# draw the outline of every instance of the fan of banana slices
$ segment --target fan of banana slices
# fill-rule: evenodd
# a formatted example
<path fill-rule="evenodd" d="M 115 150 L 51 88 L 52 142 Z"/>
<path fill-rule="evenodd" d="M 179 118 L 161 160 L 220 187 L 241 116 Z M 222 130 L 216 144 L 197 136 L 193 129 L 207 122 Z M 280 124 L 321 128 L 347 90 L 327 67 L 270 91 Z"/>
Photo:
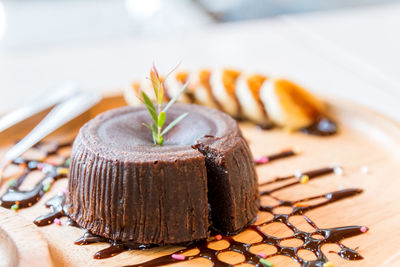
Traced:
<path fill-rule="evenodd" d="M 248 120 L 265 127 L 272 125 L 277 125 L 290 130 L 296 130 L 310 126 L 314 123 L 326 113 L 326 108 L 324 103 L 315 96 L 300 86 L 286 79 L 272 78 L 258 74 L 252 74 L 240 72 L 232 69 L 217 69 L 215 70 L 202 70 L 194 72 L 188 72 L 180 71 L 166 79 L 164 83 L 166 92 L 165 96 L 167 100 L 173 97 L 178 93 L 180 88 L 188 81 L 188 86 L 184 93 L 179 97 L 178 102 L 187 103 L 194 103 L 222 110 L 235 118 Z M 151 83 L 149 79 L 143 79 L 142 81 L 134 82 L 124 90 L 124 96 L 128 104 L 134 106 L 142 104 L 139 98 L 141 89 L 149 95 L 153 95 Z"/>

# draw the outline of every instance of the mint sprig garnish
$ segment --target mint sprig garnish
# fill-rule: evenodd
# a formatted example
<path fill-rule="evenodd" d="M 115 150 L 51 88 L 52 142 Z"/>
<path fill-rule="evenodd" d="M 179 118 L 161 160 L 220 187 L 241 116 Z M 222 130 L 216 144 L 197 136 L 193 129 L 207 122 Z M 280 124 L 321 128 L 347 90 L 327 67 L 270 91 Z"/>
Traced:
<path fill-rule="evenodd" d="M 184 113 L 179 116 L 167 126 L 163 129 L 167 115 L 167 111 L 176 101 L 186 88 L 189 82 L 186 82 L 174 97 L 165 105 L 164 109 L 162 109 L 162 105 L 164 97 L 164 82 L 167 78 L 167 77 L 161 82 L 158 72 L 154 64 L 150 72 L 150 78 L 153 87 L 156 100 L 156 107 L 153 103 L 148 95 L 143 91 L 141 92 L 142 96 L 142 100 L 150 114 L 153 121 L 149 124 L 141 123 L 152 132 L 153 142 L 158 145 L 163 145 L 164 141 L 165 141 L 163 136 L 181 121 L 188 115 L 188 112 Z"/>

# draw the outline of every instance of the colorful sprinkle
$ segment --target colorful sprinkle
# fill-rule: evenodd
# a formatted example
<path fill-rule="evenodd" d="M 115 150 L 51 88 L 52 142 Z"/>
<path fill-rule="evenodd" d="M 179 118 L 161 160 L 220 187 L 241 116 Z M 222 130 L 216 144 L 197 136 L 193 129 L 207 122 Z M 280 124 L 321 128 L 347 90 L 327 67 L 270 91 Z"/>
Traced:
<path fill-rule="evenodd" d="M 343 175 L 343 171 L 342 167 L 338 166 L 336 167 L 334 167 L 334 173 L 339 176 L 342 176 Z"/>
<path fill-rule="evenodd" d="M 260 263 L 268 267 L 273 267 L 273 264 L 270 262 L 264 259 L 260 259 L 260 261 L 259 259 Z"/>
<path fill-rule="evenodd" d="M 71 162 L 71 158 L 67 158 L 64 164 L 65 166 L 69 167 Z"/>
<path fill-rule="evenodd" d="M 19 205 L 17 204 L 15 204 L 11 206 L 11 210 L 16 211 L 19 209 Z"/>
<path fill-rule="evenodd" d="M 222 235 L 219 234 L 215 236 L 216 240 L 219 240 L 217 241 L 222 240 Z"/>
<path fill-rule="evenodd" d="M 295 203 L 295 207 L 309 207 L 310 205 L 306 203 Z"/>
<path fill-rule="evenodd" d="M 67 168 L 59 167 L 61 168 L 57 168 L 57 173 L 60 175 L 67 175 L 68 173 L 68 168 Z"/>
<path fill-rule="evenodd" d="M 50 189 L 51 188 L 51 184 L 49 183 L 43 185 L 43 190 L 44 192 L 48 192 Z"/>
<path fill-rule="evenodd" d="M 269 162 L 269 158 L 267 157 L 257 157 L 259 158 L 255 158 L 255 160 L 254 160 L 256 164 L 264 164 Z"/>
<path fill-rule="evenodd" d="M 333 263 L 331 262 L 327 262 L 323 264 L 323 267 L 334 267 Z"/>
<path fill-rule="evenodd" d="M 303 175 L 301 171 L 297 170 L 294 172 L 294 177 L 299 178 Z"/>
<path fill-rule="evenodd" d="M 68 191 L 66 190 L 68 189 L 65 188 L 61 189 L 61 193 L 65 195 L 66 195 Z"/>
<path fill-rule="evenodd" d="M 300 183 L 302 184 L 306 184 L 309 180 L 309 176 L 307 175 L 303 175 L 300 179 Z"/>
<path fill-rule="evenodd" d="M 171 257 L 172 258 L 176 260 L 185 260 L 185 256 L 182 254 L 172 254 Z"/>
<path fill-rule="evenodd" d="M 41 171 L 42 169 L 43 171 L 44 164 L 42 163 L 38 163 L 37 168 L 37 169 Z"/>
<path fill-rule="evenodd" d="M 364 226 L 363 225 L 360 229 L 361 232 L 364 233 L 368 231 L 368 228 Z"/>
<path fill-rule="evenodd" d="M 60 219 L 59 218 L 55 218 L 53 221 L 54 224 L 61 225 L 62 224 Z"/>
<path fill-rule="evenodd" d="M 265 253 L 261 252 L 256 255 L 262 258 L 265 259 L 267 256 Z"/>
<path fill-rule="evenodd" d="M 8 187 L 13 187 L 17 185 L 17 181 L 15 179 L 11 179 L 8 184 Z"/>

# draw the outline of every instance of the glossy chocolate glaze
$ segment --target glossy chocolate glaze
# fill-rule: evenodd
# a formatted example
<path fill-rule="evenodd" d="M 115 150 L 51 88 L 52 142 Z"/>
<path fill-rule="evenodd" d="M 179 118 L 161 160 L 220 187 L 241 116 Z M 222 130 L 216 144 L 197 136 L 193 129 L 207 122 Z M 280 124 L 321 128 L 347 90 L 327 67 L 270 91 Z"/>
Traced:
<path fill-rule="evenodd" d="M 300 129 L 299 131 L 310 135 L 321 136 L 329 136 L 333 135 L 337 133 L 338 129 L 337 123 L 331 119 L 327 117 L 320 117 L 315 120 L 315 122 L 308 126 Z M 264 130 L 270 130 L 275 128 L 275 126 L 271 124 L 265 126 L 261 125 L 257 125 L 257 128 Z"/>
<path fill-rule="evenodd" d="M 327 117 L 320 117 L 311 125 L 300 130 L 300 131 L 305 133 L 307 134 L 321 136 L 330 136 L 336 134 L 338 129 L 337 125 L 334 121 Z"/>
<path fill-rule="evenodd" d="M 22 158 L 18 158 L 12 162 L 12 164 L 21 166 L 24 170 L 22 175 L 17 178 L 14 184 L 11 184 L 5 193 L 1 196 L 0 201 L 2 207 L 11 208 L 15 203 L 20 208 L 30 207 L 39 201 L 46 191 L 45 184 L 51 184 L 58 179 L 67 177 L 65 173 L 61 175 L 57 173 L 57 167 L 67 167 L 67 161 L 57 166 L 45 162 L 45 160 L 26 160 Z M 45 175 L 31 190 L 20 190 L 19 188 L 25 180 L 28 175 L 33 171 L 39 170 Z M 70 146 L 72 142 L 65 142 L 67 143 L 55 144 L 45 147 L 42 142 L 34 147 L 38 149 L 47 157 L 58 154 L 59 149 Z"/>
<path fill-rule="evenodd" d="M 260 165 L 268 163 L 275 160 L 282 159 L 288 157 L 294 156 L 298 154 L 295 150 L 282 150 L 282 151 L 277 153 L 266 156 L 260 157 L 255 159 L 255 165 Z"/>
<path fill-rule="evenodd" d="M 119 243 L 103 237 L 95 235 L 86 230 L 83 235 L 83 236 L 76 240 L 73 244 L 80 245 L 84 245 L 103 242 L 110 243 L 110 246 L 95 253 L 93 257 L 95 259 L 101 259 L 108 258 L 129 250 L 143 250 L 158 246 L 156 245 L 144 245 L 133 242 L 127 242 Z"/>
<path fill-rule="evenodd" d="M 65 194 L 64 194 L 60 192 L 60 193 L 49 200 L 45 203 L 46 208 L 50 208 L 50 212 L 47 214 L 40 216 L 34 220 L 34 223 L 38 226 L 44 226 L 53 223 L 54 219 L 59 218 L 60 218 L 65 215 L 67 215 L 67 212 L 65 204 L 65 198 L 66 200 Z"/>

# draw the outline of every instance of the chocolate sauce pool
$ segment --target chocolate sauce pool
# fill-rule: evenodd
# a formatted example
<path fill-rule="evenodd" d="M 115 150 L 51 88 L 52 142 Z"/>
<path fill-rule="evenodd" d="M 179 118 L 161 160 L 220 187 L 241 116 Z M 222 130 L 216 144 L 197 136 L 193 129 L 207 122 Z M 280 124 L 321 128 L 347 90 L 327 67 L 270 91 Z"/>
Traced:
<path fill-rule="evenodd" d="M 332 120 L 326 117 L 321 117 L 316 120 L 313 124 L 300 130 L 300 131 L 305 133 L 307 134 L 319 136 L 328 136 L 336 134 L 338 129 L 337 124 Z"/>
<path fill-rule="evenodd" d="M 168 255 L 164 256 L 142 263 L 128 266 L 154 266 L 167 265 L 199 258 L 204 258 L 210 260 L 214 266 L 232 266 L 220 259 L 219 254 L 228 251 L 239 253 L 243 255 L 245 259 L 242 263 L 247 263 L 262 267 L 264 258 L 251 252 L 251 247 L 266 244 L 276 247 L 276 253 L 266 255 L 265 259 L 280 255 L 287 256 L 304 266 L 321 266 L 329 260 L 320 248 L 325 244 L 337 244 L 341 250 L 337 252 L 332 252 L 347 260 L 360 260 L 364 258 L 355 250 L 345 246 L 340 242 L 344 239 L 359 235 L 367 231 L 365 226 L 352 226 L 329 228 L 320 228 L 310 219 L 305 214 L 306 212 L 362 193 L 362 189 L 354 188 L 325 193 L 293 201 L 282 200 L 270 194 L 299 184 L 301 180 L 298 176 L 292 175 L 291 176 L 279 177 L 259 185 L 261 188 L 286 181 L 285 185 L 279 185 L 273 189 L 260 191 L 260 197 L 267 196 L 274 198 L 278 203 L 272 206 L 260 206 L 260 211 L 270 213 L 273 218 L 250 226 L 246 230 L 253 231 L 261 237 L 261 241 L 252 244 L 236 241 L 234 236 L 224 236 L 217 239 L 229 242 L 229 247 L 219 250 L 210 249 L 209 245 L 217 240 L 216 236 L 187 245 L 187 248 L 177 251 L 173 254 L 184 254 L 189 251 L 198 248 L 197 255 L 187 256 L 182 259 L 176 259 Z M 23 175 L 19 177 L 16 184 L 10 187 L 1 199 L 1 205 L 8 208 L 15 204 L 25 207 L 30 206 L 37 202 L 44 193 L 42 180 L 50 178 L 55 180 L 66 176 L 56 174 L 57 166 L 49 165 L 45 173 L 45 178 L 41 179 L 30 191 L 20 191 L 18 188 L 30 172 L 38 169 L 38 161 L 26 161 L 19 159 L 13 164 L 25 164 L 26 168 Z M 109 247 L 99 251 L 94 255 L 94 259 L 102 259 L 111 257 L 128 250 L 139 249 L 147 249 L 157 245 L 143 245 L 132 242 L 120 243 L 92 234 L 85 229 L 83 236 L 74 242 L 78 245 L 84 245 L 93 243 L 106 242 L 110 243 Z M 65 205 L 65 194 L 59 193 L 44 204 L 49 208 L 50 212 L 35 219 L 34 223 L 39 226 L 49 225 L 57 218 L 68 215 Z M 293 232 L 292 236 L 280 238 L 272 236 L 262 230 L 263 227 L 273 223 L 281 223 L 287 226 Z M 298 215 L 303 216 L 306 221 L 315 230 L 312 232 L 306 232 L 299 229 L 290 222 L 290 217 Z M 334 168 L 327 167 L 302 173 L 301 176 L 307 175 L 310 180 L 315 179 L 334 172 Z M 292 151 L 284 151 L 265 157 L 271 160 L 283 159 L 297 154 Z M 312 252 L 317 258 L 312 261 L 306 261 L 297 254 L 302 249 L 306 249 Z M 281 246 L 282 241 L 294 238 L 301 240 L 303 244 L 296 247 Z M 280 207 L 291 208 L 291 212 L 287 214 L 274 213 L 274 210 Z M 63 144 L 45 154 L 50 155 L 56 154 L 58 149 L 71 144 Z M 79 227 L 70 219 L 68 225 Z M 309 200 L 314 202 L 320 200 L 315 204 L 308 204 Z M 314 237 L 318 234 L 322 239 Z M 66 163 L 59 166 L 67 166 Z"/>
<path fill-rule="evenodd" d="M 336 134 L 338 130 L 338 126 L 337 125 L 333 120 L 327 117 L 321 117 L 316 119 L 316 121 L 312 124 L 306 127 L 300 129 L 299 131 L 310 135 L 321 136 L 330 136 Z M 258 128 L 264 130 L 270 130 L 275 128 L 274 125 L 267 125 L 265 126 L 261 125 L 257 125 Z"/>

